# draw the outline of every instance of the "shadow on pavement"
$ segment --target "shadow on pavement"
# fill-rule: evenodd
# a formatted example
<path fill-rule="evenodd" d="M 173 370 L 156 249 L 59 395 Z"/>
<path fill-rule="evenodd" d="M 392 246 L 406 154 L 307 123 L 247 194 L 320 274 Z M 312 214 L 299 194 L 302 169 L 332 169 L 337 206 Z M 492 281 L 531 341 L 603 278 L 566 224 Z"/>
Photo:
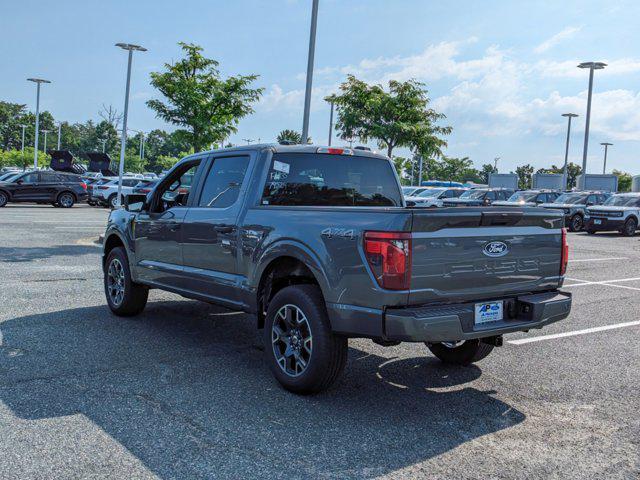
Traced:
<path fill-rule="evenodd" d="M 280 389 L 263 363 L 260 338 L 249 315 L 229 315 L 219 308 L 189 301 L 150 302 L 144 314 L 135 319 L 116 319 L 103 305 L 14 318 L 0 324 L 3 342 L 0 348 L 0 399 L 18 419 L 36 420 L 81 414 L 88 418 L 161 478 L 228 477 L 304 477 L 311 476 L 368 477 L 385 474 L 426 460 L 476 438 L 522 423 L 525 415 L 487 393 L 467 384 L 482 375 L 479 367 L 455 368 L 444 366 L 425 353 L 425 357 L 389 359 L 351 348 L 346 375 L 330 392 L 301 398 Z M 105 465 L 91 464 L 90 455 L 83 455 L 82 472 L 101 471 Z"/>
<path fill-rule="evenodd" d="M 89 254 L 97 254 L 99 245 L 90 245 L 68 244 L 66 245 L 59 245 L 48 247 L 16 247 L 0 248 L 0 262 L 14 263 L 29 262 L 35 260 L 46 259 L 58 256 L 75 256 Z"/>

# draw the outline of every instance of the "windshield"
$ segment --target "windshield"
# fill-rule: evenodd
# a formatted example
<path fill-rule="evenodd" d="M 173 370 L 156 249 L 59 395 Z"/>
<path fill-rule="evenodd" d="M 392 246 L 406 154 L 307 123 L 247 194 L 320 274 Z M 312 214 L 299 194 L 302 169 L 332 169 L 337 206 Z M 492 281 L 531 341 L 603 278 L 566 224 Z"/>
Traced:
<path fill-rule="evenodd" d="M 559 196 L 553 203 L 564 204 L 577 204 L 586 203 L 587 194 L 567 193 Z"/>
<path fill-rule="evenodd" d="M 445 191 L 445 189 L 439 189 L 436 188 L 432 189 L 428 189 L 424 191 L 417 195 L 419 197 L 435 197 L 441 193 Z"/>
<path fill-rule="evenodd" d="M 409 196 L 418 189 L 415 187 L 402 187 L 402 191 L 404 195 Z"/>
<path fill-rule="evenodd" d="M 510 197 L 509 197 L 508 201 L 513 202 L 532 202 L 536 199 L 537 193 L 533 192 L 516 192 Z"/>
<path fill-rule="evenodd" d="M 477 199 L 484 197 L 484 195 L 488 192 L 485 190 L 468 190 L 461 195 L 460 198 Z"/>
<path fill-rule="evenodd" d="M 609 206 L 640 206 L 640 196 L 614 195 L 606 200 L 602 205 Z"/>

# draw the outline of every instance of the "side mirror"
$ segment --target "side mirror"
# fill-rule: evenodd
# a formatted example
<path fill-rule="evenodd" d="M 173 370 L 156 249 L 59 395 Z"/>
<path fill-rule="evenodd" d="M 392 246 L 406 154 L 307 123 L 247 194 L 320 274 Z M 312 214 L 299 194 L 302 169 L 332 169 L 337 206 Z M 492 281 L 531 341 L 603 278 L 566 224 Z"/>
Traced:
<path fill-rule="evenodd" d="M 587 202 L 586 205 L 589 206 L 593 206 L 596 204 L 593 202 Z"/>
<path fill-rule="evenodd" d="M 407 201 L 405 202 L 407 207 L 415 207 L 416 205 L 417 204 L 413 201 Z"/>
<path fill-rule="evenodd" d="M 124 207 L 126 211 L 133 212 L 139 212 L 145 209 L 146 203 L 146 195 L 140 194 L 130 194 L 124 196 Z"/>
<path fill-rule="evenodd" d="M 16 181 L 16 184 L 21 185 L 25 182 L 21 179 L 20 179 Z"/>

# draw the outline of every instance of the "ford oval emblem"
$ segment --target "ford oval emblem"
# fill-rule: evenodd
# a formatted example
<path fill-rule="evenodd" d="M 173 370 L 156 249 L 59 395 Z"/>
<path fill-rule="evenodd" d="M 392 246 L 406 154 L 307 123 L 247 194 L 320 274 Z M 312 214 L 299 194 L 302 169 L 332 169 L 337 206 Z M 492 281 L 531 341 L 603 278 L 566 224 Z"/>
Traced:
<path fill-rule="evenodd" d="M 492 257 L 500 257 L 505 255 L 508 253 L 509 249 L 506 243 L 499 241 L 493 241 L 486 244 L 483 249 L 483 253 L 487 256 Z"/>

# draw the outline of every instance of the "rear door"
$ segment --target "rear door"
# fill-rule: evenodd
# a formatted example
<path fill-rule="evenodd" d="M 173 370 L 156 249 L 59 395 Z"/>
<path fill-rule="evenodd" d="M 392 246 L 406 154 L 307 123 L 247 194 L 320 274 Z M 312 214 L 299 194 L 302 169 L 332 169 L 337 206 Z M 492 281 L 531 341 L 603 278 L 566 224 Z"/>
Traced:
<path fill-rule="evenodd" d="M 182 235 L 182 244 L 184 273 L 190 282 L 190 289 L 224 303 L 235 304 L 239 302 L 238 294 L 240 281 L 238 274 L 238 244 L 239 240 L 238 219 L 242 204 L 243 192 L 246 187 L 251 156 L 234 152 L 233 154 L 217 155 L 210 158 L 203 173 L 202 187 L 197 192 L 184 219 Z"/>
<path fill-rule="evenodd" d="M 494 210 L 479 207 L 440 211 L 414 211 L 412 231 L 412 270 L 410 304 L 417 304 L 437 301 L 450 302 L 458 300 L 501 297 L 514 293 L 533 292 L 557 287 L 559 282 L 562 216 L 550 210 L 531 208 L 506 212 L 498 209 Z"/>
<path fill-rule="evenodd" d="M 54 201 L 62 182 L 60 177 L 62 176 L 54 172 L 48 172 L 44 171 L 40 172 L 40 176 L 38 188 L 38 194 L 43 200 Z"/>

